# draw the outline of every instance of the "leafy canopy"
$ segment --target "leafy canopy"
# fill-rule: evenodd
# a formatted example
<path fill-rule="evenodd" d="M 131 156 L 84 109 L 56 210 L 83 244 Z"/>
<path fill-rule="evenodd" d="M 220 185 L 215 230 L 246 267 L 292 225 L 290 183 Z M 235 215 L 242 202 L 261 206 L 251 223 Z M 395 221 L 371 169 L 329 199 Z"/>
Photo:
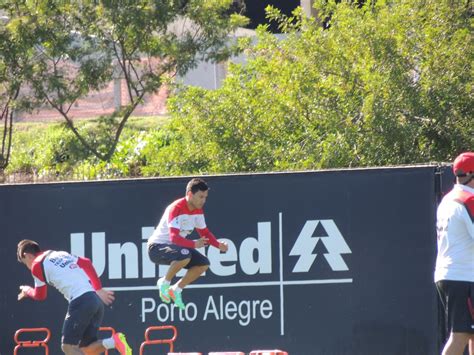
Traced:
<path fill-rule="evenodd" d="M 86 1 L 40 0 L 31 1 L 3 0 L 0 9 L 7 13 L 12 34 L 19 42 L 28 45 L 27 50 L 35 54 L 27 59 L 33 70 L 26 84 L 37 102 L 48 105 L 58 111 L 81 144 L 99 159 L 106 161 L 111 159 L 125 125 L 135 109 L 144 99 L 147 94 L 155 93 L 173 76 L 184 73 L 195 65 L 200 60 L 223 60 L 235 51 L 229 44 L 229 34 L 247 22 L 246 18 L 231 11 L 232 0 L 182 0 Z M 120 79 L 125 82 L 127 101 L 120 109 L 101 118 L 102 129 L 100 136 L 90 136 L 76 127 L 71 112 L 71 107 L 81 98 L 108 85 L 115 79 Z M 37 30 L 32 33 L 32 26 Z"/>
<path fill-rule="evenodd" d="M 220 89 L 213 91 L 192 87 L 185 89 L 171 101 L 172 122 L 169 129 L 180 137 L 158 151 L 151 162 L 162 174 L 180 174 L 311 169 L 421 163 L 449 160 L 459 152 L 474 147 L 474 132 L 472 96 L 472 42 L 470 34 L 472 23 L 468 7 L 462 1 L 414 0 L 367 2 L 362 7 L 349 1 L 340 2 L 322 0 L 315 3 L 319 18 L 306 18 L 299 8 L 288 18 L 272 7 L 267 8 L 268 19 L 278 22 L 285 34 L 276 38 L 263 26 L 258 29 L 256 44 L 242 44 L 248 59 L 246 65 L 230 65 L 228 76 Z M 327 29 L 322 27 L 323 19 L 327 21 Z"/>

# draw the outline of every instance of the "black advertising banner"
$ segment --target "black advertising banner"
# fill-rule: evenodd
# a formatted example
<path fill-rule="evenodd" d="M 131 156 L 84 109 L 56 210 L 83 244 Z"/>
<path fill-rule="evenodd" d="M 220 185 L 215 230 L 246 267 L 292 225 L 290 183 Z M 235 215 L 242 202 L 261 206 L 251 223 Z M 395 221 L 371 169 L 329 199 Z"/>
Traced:
<path fill-rule="evenodd" d="M 229 251 L 223 255 L 215 248 L 202 250 L 211 261 L 210 269 L 197 281 L 184 290 L 185 311 L 161 302 L 155 285 L 157 278 L 166 272 L 166 267 L 153 265 L 147 257 L 146 242 L 168 204 L 184 195 L 188 178 L 179 178 L 31 185 L 0 186 L 0 225 L 2 236 L 0 247 L 0 265 L 2 285 L 0 293 L 0 354 L 11 354 L 14 346 L 13 335 L 18 328 L 47 327 L 53 332 L 50 347 L 51 354 L 59 354 L 61 326 L 67 307 L 66 300 L 51 287 L 45 302 L 17 301 L 18 286 L 33 283 L 29 270 L 16 261 L 16 244 L 23 238 L 35 239 L 45 249 L 65 250 L 92 260 L 104 286 L 116 292 L 116 302 L 107 309 L 103 325 L 125 332 L 137 355 L 147 326 L 175 325 L 179 332 L 174 351 L 244 351 L 280 348 L 294 355 L 335 354 L 435 354 L 437 350 L 438 311 L 437 298 L 432 276 L 436 251 L 435 222 L 435 167 L 419 167 L 297 173 L 216 176 L 205 177 L 211 189 L 204 209 L 208 227 L 216 236 L 229 242 Z M 144 354 L 165 354 L 166 346 L 148 346 Z"/>

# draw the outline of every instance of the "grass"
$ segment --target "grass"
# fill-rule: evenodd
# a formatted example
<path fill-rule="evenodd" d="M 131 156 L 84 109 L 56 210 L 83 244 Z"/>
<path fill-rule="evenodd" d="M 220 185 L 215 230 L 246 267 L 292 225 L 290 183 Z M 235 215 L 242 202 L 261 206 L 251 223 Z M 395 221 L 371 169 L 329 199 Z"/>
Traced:
<path fill-rule="evenodd" d="M 128 128 L 132 130 L 147 130 L 157 128 L 161 126 L 168 120 L 168 116 L 149 116 L 147 117 L 132 117 L 128 120 L 127 125 Z"/>
<path fill-rule="evenodd" d="M 65 154 L 71 157 L 70 164 L 79 164 L 82 156 L 87 156 L 87 153 L 82 152 L 83 148 L 74 136 L 71 130 L 65 127 L 65 121 L 55 121 L 53 122 L 15 122 L 13 125 L 13 130 L 10 160 L 6 171 L 22 171 L 32 166 L 38 167 L 48 166 L 63 165 L 60 155 Z M 125 142 L 125 147 L 137 142 L 132 138 L 143 133 L 147 134 L 157 130 L 168 120 L 168 116 L 148 116 L 144 117 L 130 117 L 125 126 L 120 138 L 120 142 Z M 76 122 L 77 126 L 82 132 L 87 140 L 95 139 L 100 136 L 100 130 L 104 128 L 99 126 L 99 122 L 97 118 L 79 120 Z M 3 137 L 4 126 L 0 124 L 0 139 L 4 138 Z M 122 154 L 129 152 L 126 148 Z"/>
<path fill-rule="evenodd" d="M 137 131 L 148 130 L 160 127 L 168 120 L 168 116 L 147 116 L 143 117 L 130 117 L 126 124 L 126 128 L 132 131 Z M 61 125 L 65 123 L 65 121 L 44 122 L 31 122 L 24 121 L 20 122 L 13 122 L 13 134 L 16 132 L 36 132 L 44 130 L 52 127 Z M 83 119 L 76 122 L 78 126 L 90 125 L 92 126 L 97 125 L 97 121 L 96 117 L 91 119 Z M 0 127 L 0 135 L 3 131 L 3 127 Z"/>

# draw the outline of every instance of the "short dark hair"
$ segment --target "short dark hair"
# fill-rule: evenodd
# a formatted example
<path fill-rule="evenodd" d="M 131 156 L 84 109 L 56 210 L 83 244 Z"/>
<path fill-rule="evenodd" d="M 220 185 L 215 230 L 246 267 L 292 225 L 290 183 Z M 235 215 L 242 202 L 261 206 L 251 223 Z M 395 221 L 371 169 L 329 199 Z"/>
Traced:
<path fill-rule="evenodd" d="M 34 255 L 42 251 L 38 243 L 32 240 L 24 239 L 19 242 L 17 248 L 17 258 L 20 263 L 25 253 L 33 254 Z"/>
<path fill-rule="evenodd" d="M 207 184 L 203 179 L 199 178 L 192 178 L 188 183 L 186 187 L 186 193 L 190 192 L 189 191 L 193 194 L 194 194 L 199 191 L 205 191 L 209 190 L 209 188 Z"/>

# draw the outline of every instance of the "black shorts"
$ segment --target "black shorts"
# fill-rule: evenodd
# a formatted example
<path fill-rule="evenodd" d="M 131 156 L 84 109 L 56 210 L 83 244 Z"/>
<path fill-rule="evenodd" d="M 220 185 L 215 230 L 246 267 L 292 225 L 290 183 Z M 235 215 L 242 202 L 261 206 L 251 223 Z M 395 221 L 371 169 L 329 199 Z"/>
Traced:
<path fill-rule="evenodd" d="M 465 333 L 469 333 L 474 334 L 474 282 L 445 280 L 442 280 L 435 283 L 445 311 L 447 328 L 448 332 Z"/>
<path fill-rule="evenodd" d="M 164 265 L 170 265 L 171 262 L 175 261 L 179 261 L 190 258 L 190 262 L 185 266 L 186 270 L 194 266 L 200 266 L 209 265 L 209 259 L 194 248 L 186 248 L 172 244 L 151 244 L 148 248 L 148 253 L 150 258 L 154 263 Z"/>
<path fill-rule="evenodd" d="M 97 334 L 103 318 L 104 312 L 104 304 L 95 292 L 87 292 L 70 302 L 62 330 L 62 344 L 75 345 L 79 345 L 79 347 L 84 347 L 89 345 L 97 340 Z"/>

